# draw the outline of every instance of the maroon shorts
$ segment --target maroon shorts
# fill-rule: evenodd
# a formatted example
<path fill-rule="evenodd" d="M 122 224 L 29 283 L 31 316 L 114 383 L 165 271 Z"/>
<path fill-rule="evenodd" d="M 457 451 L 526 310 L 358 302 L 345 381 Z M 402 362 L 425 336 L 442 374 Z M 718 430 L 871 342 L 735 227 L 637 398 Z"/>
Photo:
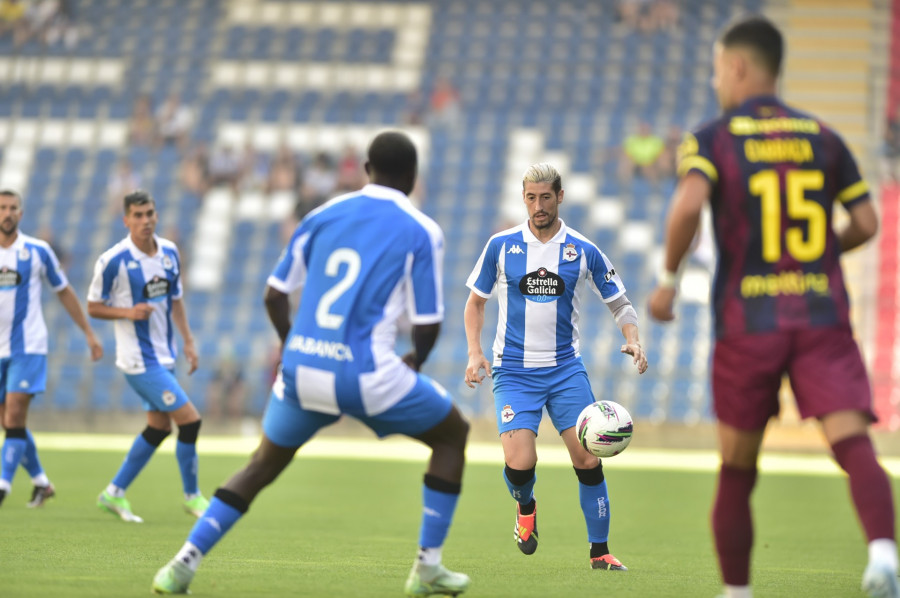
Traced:
<path fill-rule="evenodd" d="M 755 430 L 765 427 L 768 420 L 779 413 L 778 393 L 784 373 L 788 375 L 802 418 L 819 417 L 841 410 L 856 410 L 865 412 L 875 421 L 876 417 L 872 410 L 870 382 L 857 345 L 848 326 L 753 334 L 733 335 L 717 340 L 714 351 L 712 381 L 715 414 L 719 420 L 738 429 Z"/>

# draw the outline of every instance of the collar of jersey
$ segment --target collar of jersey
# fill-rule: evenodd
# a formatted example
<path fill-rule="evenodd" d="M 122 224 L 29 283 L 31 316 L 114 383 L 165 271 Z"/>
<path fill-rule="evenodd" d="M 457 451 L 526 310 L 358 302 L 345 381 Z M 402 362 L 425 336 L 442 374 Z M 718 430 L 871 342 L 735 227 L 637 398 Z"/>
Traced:
<path fill-rule="evenodd" d="M 535 243 L 546 244 L 541 241 L 531 232 L 528 221 L 527 219 L 522 226 L 523 241 L 527 243 Z M 567 229 L 563 220 L 559 217 L 560 227 L 559 231 L 546 243 L 562 243 L 565 241 L 567 234 Z"/>
<path fill-rule="evenodd" d="M 761 105 L 772 105 L 781 106 L 782 103 L 777 96 L 769 94 L 765 94 L 761 95 L 753 96 L 744 101 L 739 107 L 734 110 L 734 112 L 741 112 L 752 106 Z"/>
<path fill-rule="evenodd" d="M 408 201 L 408 196 L 400 191 L 396 189 L 380 185 L 369 183 L 364 186 L 361 190 L 360 193 L 365 196 L 380 199 L 399 201 Z"/>
<path fill-rule="evenodd" d="M 161 250 L 161 245 L 159 241 L 159 237 L 154 233 L 154 239 L 157 245 L 157 253 L 152 256 L 145 253 L 136 246 L 131 238 L 130 234 L 125 238 L 125 242 L 133 256 L 139 259 L 146 257 L 147 258 L 151 258 L 156 256 Z"/>

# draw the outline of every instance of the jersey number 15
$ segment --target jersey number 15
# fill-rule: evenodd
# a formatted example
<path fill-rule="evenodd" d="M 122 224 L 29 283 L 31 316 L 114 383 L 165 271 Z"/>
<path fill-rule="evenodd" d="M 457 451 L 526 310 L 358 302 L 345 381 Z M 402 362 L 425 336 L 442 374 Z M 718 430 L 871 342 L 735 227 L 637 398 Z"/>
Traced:
<path fill-rule="evenodd" d="M 819 259 L 824 254 L 828 222 L 826 212 L 822 205 L 815 201 L 806 197 L 807 192 L 821 191 L 824 186 L 824 173 L 820 170 L 788 170 L 784 175 L 787 216 L 794 220 L 805 220 L 807 224 L 806 236 L 802 227 L 796 226 L 786 228 L 784 236 L 784 245 L 790 255 L 799 262 L 810 262 Z M 762 257 L 767 262 L 773 263 L 780 260 L 782 253 L 782 199 L 779 173 L 773 169 L 767 169 L 756 173 L 749 178 L 749 189 L 752 194 L 759 197 L 761 201 Z"/>

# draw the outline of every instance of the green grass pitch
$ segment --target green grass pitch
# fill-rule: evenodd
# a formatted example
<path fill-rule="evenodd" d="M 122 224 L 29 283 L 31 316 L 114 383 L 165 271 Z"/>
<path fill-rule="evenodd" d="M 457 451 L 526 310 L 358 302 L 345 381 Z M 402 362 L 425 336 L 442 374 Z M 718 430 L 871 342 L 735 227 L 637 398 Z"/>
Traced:
<path fill-rule="evenodd" d="M 714 597 L 720 589 L 707 516 L 715 482 L 712 473 L 618 470 L 614 459 L 605 465 L 611 494 L 613 552 L 631 569 L 627 574 L 589 570 L 584 525 L 578 504 L 576 480 L 570 467 L 537 466 L 540 549 L 530 558 L 518 553 L 513 540 L 514 507 L 501 479 L 499 465 L 469 465 L 456 518 L 443 554 L 446 565 L 471 575 L 469 596 L 500 597 L 612 596 L 621 597 Z M 301 455 L 275 484 L 262 493 L 247 515 L 204 561 L 191 588 L 199 597 L 288 596 L 399 596 L 414 555 L 419 523 L 422 464 L 306 457 Z M 194 520 L 181 511 L 180 483 L 174 456 L 158 453 L 128 492 L 135 512 L 145 518 L 145 524 L 126 524 L 94 507 L 95 499 L 121 461 L 123 453 L 46 451 L 41 456 L 59 494 L 40 510 L 25 509 L 31 486 L 24 471 L 19 470 L 13 491 L 0 509 L 0 594 L 5 598 L 57 596 L 98 598 L 148 595 L 152 575 L 182 544 Z M 755 496 L 756 546 L 753 559 L 755 592 L 762 597 L 821 598 L 863 596 L 858 587 L 867 551 L 842 478 L 838 476 L 762 475 Z M 206 495 L 246 461 L 245 457 L 203 456 L 201 440 L 200 484 Z"/>

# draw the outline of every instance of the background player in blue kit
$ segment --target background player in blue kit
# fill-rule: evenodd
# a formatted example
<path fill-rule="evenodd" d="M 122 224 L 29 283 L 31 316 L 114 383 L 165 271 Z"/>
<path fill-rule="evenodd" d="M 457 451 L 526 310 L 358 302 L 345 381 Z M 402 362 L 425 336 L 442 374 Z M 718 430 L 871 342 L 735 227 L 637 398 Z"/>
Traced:
<path fill-rule="evenodd" d="M 378 134 L 369 147 L 366 167 L 371 183 L 358 192 L 339 196 L 309 214 L 298 226 L 268 281 L 265 307 L 283 343 L 282 370 L 273 387 L 263 422 L 264 435 L 249 464 L 218 489 L 205 515 L 195 525 L 181 551 L 154 576 L 153 590 L 160 593 L 185 593 L 201 560 L 244 513 L 260 490 L 273 481 L 291 461 L 296 451 L 320 429 L 349 414 L 363 422 L 380 436 L 399 433 L 418 439 L 433 449 L 424 481 L 423 508 L 418 557 L 405 584 L 406 595 L 459 594 L 469 586 L 469 577 L 442 567 L 441 549 L 450 526 L 461 487 L 468 425 L 441 386 L 417 372 L 435 343 L 443 316 L 442 278 L 443 234 L 436 223 L 413 207 L 407 196 L 415 184 L 418 154 L 409 137 L 396 131 Z M 402 358 L 394 353 L 398 317 L 406 313 L 413 325 L 414 350 Z M 302 287 L 299 309 L 291 322 L 288 294 Z"/>
<path fill-rule="evenodd" d="M 34 487 L 28 507 L 38 507 L 56 493 L 40 463 L 33 437 L 26 427 L 28 407 L 33 396 L 45 390 L 47 363 L 48 333 L 41 307 L 42 279 L 46 278 L 75 324 L 84 332 L 93 360 L 99 360 L 103 353 L 102 347 L 94 334 L 53 250 L 46 242 L 24 234 L 17 229 L 23 212 L 21 196 L 14 191 L 3 189 L 0 193 L 0 422 L 6 430 L 0 474 L 0 504 L 10 490 L 17 467 L 22 464 L 31 476 Z"/>
<path fill-rule="evenodd" d="M 531 166 L 524 174 L 522 196 L 528 212 L 527 222 L 494 235 L 488 242 L 467 283 L 471 291 L 464 311 L 469 358 L 464 381 L 471 387 L 485 379 L 481 371 L 492 377 L 498 427 L 505 458 L 504 480 L 517 505 L 515 536 L 520 551 L 532 555 L 537 548 L 536 502 L 534 498 L 537 433 L 544 406 L 567 447 L 578 479 L 580 500 L 588 531 L 591 567 L 596 569 L 627 570 L 608 548 L 610 516 L 608 491 L 600 460 L 586 451 L 578 442 L 574 428 L 580 411 L 595 400 L 579 350 L 578 312 L 586 289 L 591 289 L 608 305 L 626 341 L 620 350 L 632 356 L 638 372 L 643 374 L 649 366 L 639 340 L 637 315 L 626 295 L 622 281 L 604 254 L 597 247 L 558 218 L 558 207 L 565 197 L 560 174 L 551 164 L 542 163 Z M 500 313 L 494 347 L 493 365 L 485 358 L 481 345 L 485 303 L 496 290 Z"/>
<path fill-rule="evenodd" d="M 196 443 L 201 423 L 200 416 L 173 374 L 177 354 L 173 328 L 177 329 L 183 339 L 184 353 L 192 373 L 197 369 L 198 359 L 182 298 L 181 260 L 175 244 L 154 234 L 158 218 L 154 200 L 147 192 L 138 190 L 124 197 L 124 222 L 130 234 L 98 258 L 88 296 L 88 313 L 95 318 L 115 320 L 116 366 L 125 373 L 127 382 L 141 396 L 147 415 L 147 426 L 135 440 L 117 474 L 98 498 L 98 506 L 118 516 L 125 521 L 142 522 L 141 518 L 133 514 L 125 492 L 171 430 L 172 420 L 179 428 L 175 452 L 182 480 L 185 511 L 199 517 L 209 504 L 198 488 Z"/>
<path fill-rule="evenodd" d="M 863 575 L 863 589 L 874 597 L 899 597 L 894 511 L 890 481 L 878 463 L 867 429 L 874 416 L 867 372 L 851 330 L 848 299 L 840 262 L 841 253 L 865 243 L 877 233 L 878 221 L 867 186 L 842 138 L 818 119 L 782 103 L 775 93 L 783 55 L 783 35 L 764 17 L 748 17 L 729 26 L 715 46 L 713 83 L 724 115 L 687 135 L 680 149 L 680 177 L 668 221 L 664 270 L 649 303 L 652 317 L 664 321 L 672 320 L 678 270 L 695 236 L 703 203 L 710 202 L 719 257 L 712 299 L 717 337 L 713 359 L 712 385 L 722 460 L 711 523 L 727 598 L 750 598 L 750 558 L 754 535 L 749 499 L 756 482 L 758 457 L 767 421 L 779 412 L 778 396 L 783 376 L 788 374 L 801 416 L 818 418 L 837 463 L 847 472 L 853 501 L 869 542 L 869 563 Z M 849 222 L 836 231 L 832 225 L 833 206 L 839 202 L 849 214 Z"/>

